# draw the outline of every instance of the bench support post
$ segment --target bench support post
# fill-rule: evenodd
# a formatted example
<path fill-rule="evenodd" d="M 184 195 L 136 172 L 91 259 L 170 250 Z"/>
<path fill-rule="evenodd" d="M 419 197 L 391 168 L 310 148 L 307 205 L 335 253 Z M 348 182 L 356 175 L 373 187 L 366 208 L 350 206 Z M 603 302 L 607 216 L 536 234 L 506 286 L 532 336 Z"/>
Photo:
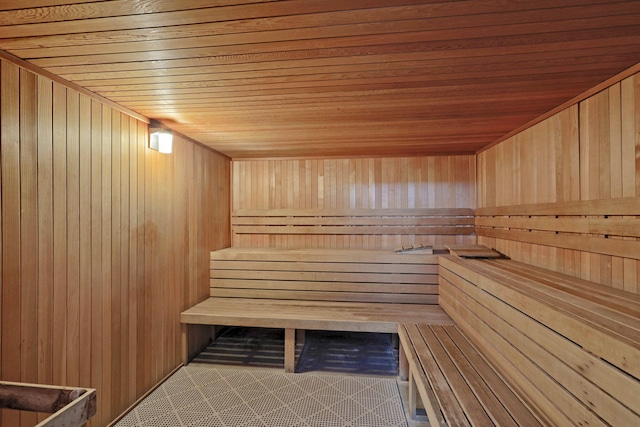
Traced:
<path fill-rule="evenodd" d="M 185 365 L 186 366 L 189 362 L 189 356 L 188 333 L 188 324 L 183 323 L 181 329 L 181 335 L 182 353 L 182 357 L 183 365 Z"/>
<path fill-rule="evenodd" d="M 284 357 L 284 363 L 285 373 L 295 373 L 295 357 L 296 341 L 295 337 L 296 330 L 293 328 L 285 328 L 285 334 Z"/>
<path fill-rule="evenodd" d="M 406 353 L 401 343 L 400 342 L 398 346 L 399 356 L 399 379 L 402 381 L 407 381 L 409 377 L 409 365 Z"/>
<path fill-rule="evenodd" d="M 417 414 L 417 387 L 413 373 L 409 370 L 409 381 L 408 394 L 409 414 L 411 420 L 416 420 Z"/>

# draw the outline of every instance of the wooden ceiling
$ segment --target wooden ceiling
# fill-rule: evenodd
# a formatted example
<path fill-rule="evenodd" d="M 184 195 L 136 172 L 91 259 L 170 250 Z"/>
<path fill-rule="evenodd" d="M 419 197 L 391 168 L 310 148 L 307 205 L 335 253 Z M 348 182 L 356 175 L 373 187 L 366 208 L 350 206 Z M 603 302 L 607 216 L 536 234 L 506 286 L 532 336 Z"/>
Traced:
<path fill-rule="evenodd" d="M 593 86 L 640 61 L 640 1 L 584 0 L 295 0 L 281 1 L 259 0 L 0 0 L 0 48 L 14 55 L 170 127 L 233 158 L 413 155 L 474 152 Z"/>

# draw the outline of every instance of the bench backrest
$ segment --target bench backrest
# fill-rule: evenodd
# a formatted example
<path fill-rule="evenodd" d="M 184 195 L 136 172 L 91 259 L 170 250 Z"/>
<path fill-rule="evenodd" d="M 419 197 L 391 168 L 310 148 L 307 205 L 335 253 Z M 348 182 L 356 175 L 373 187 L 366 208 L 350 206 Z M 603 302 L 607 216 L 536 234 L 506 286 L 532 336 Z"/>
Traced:
<path fill-rule="evenodd" d="M 438 284 L 438 266 L 437 255 L 408 253 L 395 253 L 391 251 L 310 249 L 301 250 L 230 248 L 211 252 L 211 296 L 234 298 L 282 299 L 324 301 L 342 301 L 384 303 L 437 304 Z"/>
<path fill-rule="evenodd" d="M 440 304 L 459 326 L 503 373 L 516 389 L 534 405 L 537 412 L 552 425 L 640 425 L 640 301 L 639 296 L 509 260 L 465 260 L 449 256 L 441 258 L 440 275 Z"/>
<path fill-rule="evenodd" d="M 636 239 L 640 225 L 640 197 L 627 197 L 614 199 L 592 200 L 480 208 L 476 210 L 476 229 L 478 236 L 522 242 L 581 251 L 587 250 L 593 253 L 625 258 L 640 259 L 640 240 Z"/>
<path fill-rule="evenodd" d="M 391 248 L 408 241 L 415 241 L 419 243 L 433 244 L 433 236 L 448 236 L 453 239 L 451 243 L 456 242 L 456 237 L 473 234 L 475 229 L 474 210 L 465 208 L 454 208 L 450 209 L 280 209 L 236 210 L 231 214 L 233 246 L 240 247 L 261 242 L 272 242 L 285 236 L 291 236 L 298 247 L 307 247 L 303 243 L 307 237 L 319 241 L 322 237 L 333 236 L 339 246 L 352 248 L 350 239 L 357 237 L 361 239 L 367 236 L 380 238 L 386 235 Z M 424 236 L 432 236 L 429 240 Z"/>

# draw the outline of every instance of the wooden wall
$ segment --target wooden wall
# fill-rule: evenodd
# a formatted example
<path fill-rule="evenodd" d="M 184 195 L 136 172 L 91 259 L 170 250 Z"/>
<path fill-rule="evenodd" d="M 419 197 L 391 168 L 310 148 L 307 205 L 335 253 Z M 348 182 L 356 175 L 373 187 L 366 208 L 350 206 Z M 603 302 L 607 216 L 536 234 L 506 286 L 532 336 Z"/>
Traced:
<path fill-rule="evenodd" d="M 440 156 L 420 157 L 305 160 L 235 160 L 232 165 L 232 191 L 233 209 L 375 209 L 402 208 L 475 208 L 475 156 Z M 349 235 L 320 236 L 316 235 L 233 235 L 233 247 L 331 248 L 360 248 L 369 249 L 392 248 L 405 244 L 418 243 L 441 246 L 447 243 L 464 243 L 475 241 L 475 236 L 399 236 L 379 235 L 375 236 Z"/>
<path fill-rule="evenodd" d="M 98 412 L 90 425 L 104 426 L 182 362 L 179 312 L 208 296 L 209 250 L 229 246 L 229 192 L 230 160 L 179 136 L 174 143 L 174 154 L 163 155 L 146 148 L 147 125 L 92 98 L 4 60 L 0 62 L 1 182 L 0 373 L 3 380 L 78 386 L 98 388 Z M 5 410 L 1 412 L 2 426 L 33 426 L 36 422 L 36 415 Z"/>
<path fill-rule="evenodd" d="M 494 247 L 512 258 L 637 293 L 640 276 L 640 190 L 640 74 L 623 80 L 478 155 L 478 211 L 477 226 L 484 221 L 493 228 L 477 228 L 479 243 Z M 537 227 L 526 214 L 538 215 L 536 224 L 543 224 L 548 228 L 536 231 L 529 229 Z M 518 213 L 520 226 L 509 217 Z M 483 215 L 494 215 L 490 220 Z"/>

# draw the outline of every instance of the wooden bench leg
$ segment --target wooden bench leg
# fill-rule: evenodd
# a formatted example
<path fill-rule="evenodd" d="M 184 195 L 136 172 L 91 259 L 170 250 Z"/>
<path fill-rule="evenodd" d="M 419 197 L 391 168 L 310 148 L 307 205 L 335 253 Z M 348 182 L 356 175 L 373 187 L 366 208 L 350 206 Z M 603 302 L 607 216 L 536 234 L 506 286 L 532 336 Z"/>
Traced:
<path fill-rule="evenodd" d="M 183 364 L 184 365 L 186 366 L 189 362 L 189 356 L 188 333 L 188 324 L 182 324 L 181 331 L 182 352 L 182 356 Z"/>
<path fill-rule="evenodd" d="M 307 332 L 303 329 L 297 329 L 296 331 L 296 335 L 297 343 L 300 344 L 304 345 L 305 341 L 305 336 L 306 336 L 305 332 Z"/>
<path fill-rule="evenodd" d="M 295 355 L 296 343 L 295 334 L 296 330 L 293 328 L 285 328 L 285 336 L 284 361 L 285 373 L 295 373 Z"/>
<path fill-rule="evenodd" d="M 409 414 L 411 420 L 416 420 L 417 414 L 417 387 L 413 373 L 409 370 L 409 381 L 408 396 Z"/>
<path fill-rule="evenodd" d="M 401 342 L 398 347 L 399 351 L 399 379 L 402 381 L 407 381 L 409 377 L 409 366 L 407 356 L 403 348 Z"/>

